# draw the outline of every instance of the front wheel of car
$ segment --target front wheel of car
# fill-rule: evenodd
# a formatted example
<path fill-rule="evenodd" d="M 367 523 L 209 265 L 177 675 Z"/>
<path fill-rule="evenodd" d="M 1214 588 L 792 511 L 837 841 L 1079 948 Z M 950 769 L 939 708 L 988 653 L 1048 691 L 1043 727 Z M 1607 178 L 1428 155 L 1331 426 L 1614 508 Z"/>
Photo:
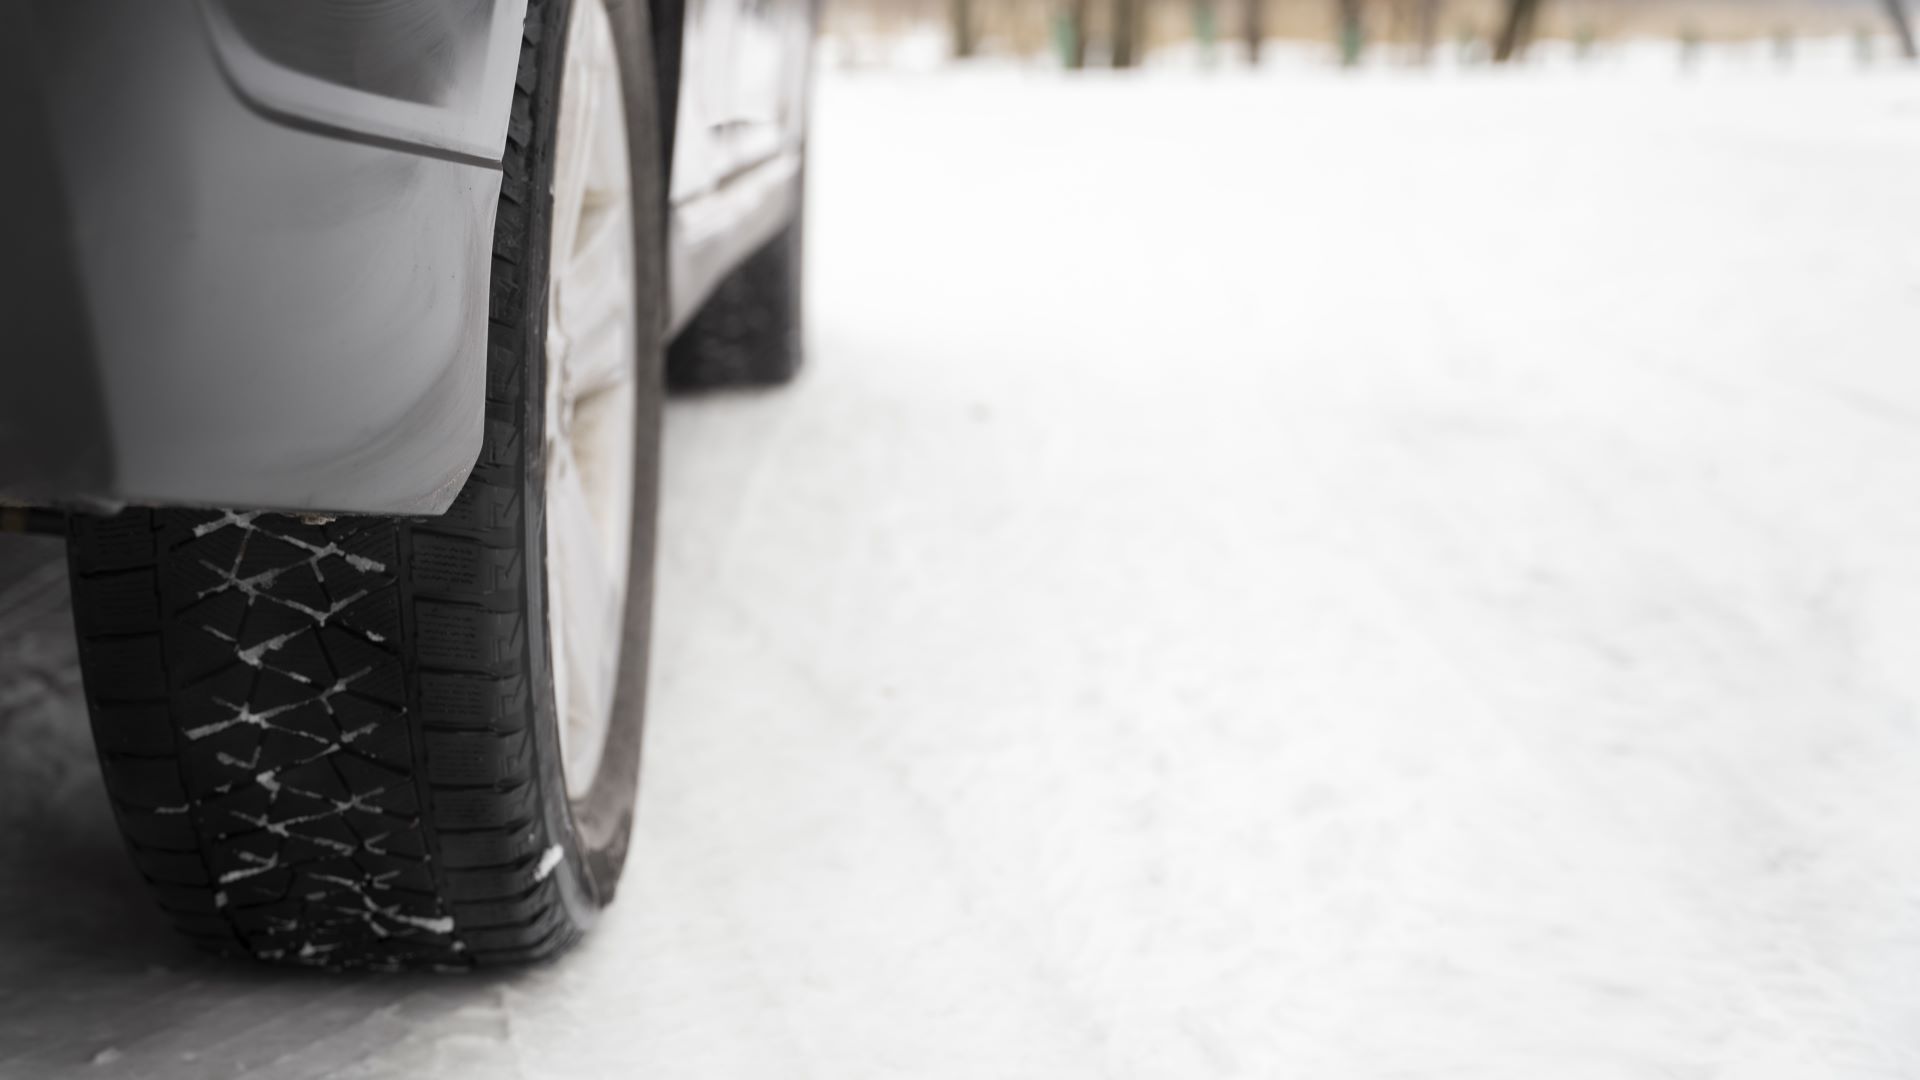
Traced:
<path fill-rule="evenodd" d="M 532 0 L 529 7 L 494 240 L 484 444 L 477 465 L 446 516 L 416 519 L 343 517 L 325 523 L 265 512 L 142 510 L 76 520 L 68 547 L 83 673 L 108 792 L 136 864 L 181 932 L 214 951 L 327 967 L 463 967 L 548 957 L 579 937 L 614 894 L 632 825 L 648 652 L 661 394 L 661 178 L 647 22 L 636 6 L 596 0 Z"/>

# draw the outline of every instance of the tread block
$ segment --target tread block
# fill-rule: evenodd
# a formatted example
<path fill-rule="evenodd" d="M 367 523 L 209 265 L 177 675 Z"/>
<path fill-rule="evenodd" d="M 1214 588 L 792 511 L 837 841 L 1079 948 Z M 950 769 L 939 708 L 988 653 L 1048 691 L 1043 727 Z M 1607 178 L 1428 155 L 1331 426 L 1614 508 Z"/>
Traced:
<path fill-rule="evenodd" d="M 523 731 L 509 735 L 445 732 L 428 732 L 426 736 L 428 771 L 429 779 L 436 784 L 471 786 L 502 786 L 523 783 L 533 777 L 531 732 Z"/>
<path fill-rule="evenodd" d="M 295 763 L 320 753 L 330 752 L 347 739 L 339 711 L 339 704 L 347 695 L 333 695 L 326 703 L 317 701 L 305 702 L 270 717 L 263 741 L 267 748 L 262 759 L 263 765 Z"/>
<path fill-rule="evenodd" d="M 155 540 L 151 515 L 137 511 L 105 517 L 85 514 L 73 514 L 70 536 L 70 558 L 89 573 L 130 569 L 151 564 L 155 561 Z"/>
<path fill-rule="evenodd" d="M 176 515 L 162 515 L 162 543 L 170 557 L 167 562 L 183 566 L 201 566 L 213 568 L 218 582 L 230 582 L 231 575 L 242 561 L 250 530 L 236 520 L 218 520 L 189 525 Z"/>
<path fill-rule="evenodd" d="M 482 482 L 505 485 L 516 481 L 522 461 L 522 436 L 517 426 L 510 421 L 489 417 L 486 423 L 481 455 L 476 465 L 476 472 L 484 478 Z"/>
<path fill-rule="evenodd" d="M 260 657 L 261 665 L 301 682 L 311 691 L 328 689 L 341 673 L 335 670 L 318 636 L 309 628 L 282 640 L 268 652 L 263 652 Z"/>
<path fill-rule="evenodd" d="M 151 883 L 150 888 L 164 909 L 174 915 L 218 915 L 214 891 L 204 887 L 158 883 Z"/>
<path fill-rule="evenodd" d="M 181 688 L 174 696 L 173 711 L 178 718 L 183 731 L 191 739 L 197 730 L 205 726 L 233 719 L 239 707 L 247 702 L 252 689 L 254 677 L 252 670 L 238 664 L 231 664 L 208 677 Z"/>
<path fill-rule="evenodd" d="M 489 292 L 489 320 L 495 322 L 515 322 L 525 286 L 509 271 L 524 260 L 524 241 L 515 241 L 511 250 L 496 252 L 492 263 L 493 269 Z M 500 209 L 501 215 L 508 218 L 510 228 L 514 219 L 522 217 L 504 203 Z M 508 272 L 502 273 L 503 267 L 509 268 Z"/>
<path fill-rule="evenodd" d="M 406 696 L 403 669 L 397 657 L 386 647 L 368 641 L 350 632 L 327 625 L 319 631 L 319 638 L 337 678 L 357 696 L 371 697 L 395 706 L 405 706 Z"/>
<path fill-rule="evenodd" d="M 182 619 L 207 631 L 214 640 L 231 642 L 239 638 L 250 604 L 245 594 L 235 590 L 222 590 L 190 603 L 179 613 Z M 201 643 L 198 647 L 211 650 L 216 646 Z"/>
<path fill-rule="evenodd" d="M 172 759 L 108 759 L 103 762 L 105 776 L 111 788 L 119 798 L 146 809 L 170 808 L 185 805 L 189 799 L 181 778 L 178 763 Z"/>
<path fill-rule="evenodd" d="M 351 566 L 373 573 L 391 574 L 399 563 L 398 532 L 389 522 L 342 518 L 332 525 L 331 541 L 349 558 L 344 560 Z"/>
<path fill-rule="evenodd" d="M 516 350 L 503 343 L 490 343 L 487 379 L 487 396 L 492 400 L 510 402 L 520 399 L 523 387 L 524 366 L 519 361 Z M 516 206 L 511 213 L 519 214 Z M 503 187 L 508 183 L 503 180 Z"/>
<path fill-rule="evenodd" d="M 448 870 L 446 876 L 449 897 L 456 902 L 489 901 L 502 901 L 527 904 L 531 911 L 535 893 L 548 894 L 557 888 L 552 877 L 536 881 L 536 862 L 530 860 L 520 867 Z"/>
<path fill-rule="evenodd" d="M 502 593 L 516 596 L 520 588 L 522 559 L 520 550 L 509 547 L 489 547 L 471 539 L 416 531 L 414 535 L 412 571 L 412 580 L 417 589 L 459 597 L 484 598 Z"/>
<path fill-rule="evenodd" d="M 314 759 L 278 771 L 276 782 L 283 791 L 291 790 L 326 803 L 336 804 L 351 802 L 356 792 L 343 777 L 336 763 L 341 760 L 333 755 Z M 393 782 L 391 774 L 379 776 L 377 785 L 365 790 L 377 792 Z M 316 815 L 325 815 L 328 811 L 324 809 L 310 812 Z"/>
<path fill-rule="evenodd" d="M 160 618 L 160 608 L 157 575 L 151 567 L 82 577 L 76 582 L 74 611 L 80 631 L 85 634 L 122 634 L 155 632 Z"/>
<path fill-rule="evenodd" d="M 272 589 L 279 578 L 304 562 L 305 558 L 301 548 L 260 528 L 246 528 L 244 532 L 236 568 L 234 573 L 237 578 L 255 583 L 257 587 Z"/>
<path fill-rule="evenodd" d="M 136 704 L 132 705 L 102 705 L 94 711 L 94 733 L 97 747 L 103 752 L 154 756 L 172 753 L 175 747 L 174 727 L 168 706 L 162 704 Z"/>
<path fill-rule="evenodd" d="M 266 830 L 259 830 L 223 839 L 212 845 L 208 853 L 207 862 L 218 883 L 225 884 L 231 880 L 257 871 L 276 862 L 280 851 L 282 838 Z"/>
<path fill-rule="evenodd" d="M 149 881 L 181 885 L 207 885 L 209 881 L 204 864 L 198 852 L 179 853 L 150 850 L 139 850 L 132 853 L 135 865 Z"/>
<path fill-rule="evenodd" d="M 260 514 L 255 517 L 252 526 L 257 533 L 285 541 L 305 549 L 323 546 L 329 542 L 326 526 L 307 523 L 297 516 L 278 514 Z"/>
<path fill-rule="evenodd" d="M 182 749 L 182 758 L 198 785 L 224 785 L 253 783 L 257 774 L 271 769 L 270 760 L 263 752 L 265 729 L 252 725 L 238 724 L 189 741 Z"/>
<path fill-rule="evenodd" d="M 296 610 L 325 612 L 331 608 L 333 600 L 315 564 L 318 560 L 310 559 L 299 564 L 280 570 L 263 591 L 270 597 L 289 605 L 297 605 Z"/>
<path fill-rule="evenodd" d="M 418 679 L 422 721 L 426 726 L 506 733 L 522 730 L 528 722 L 529 706 L 526 677 L 518 674 L 494 677 L 424 672 Z"/>
<path fill-rule="evenodd" d="M 348 752 L 399 772 L 409 772 L 413 766 L 413 739 L 404 714 L 381 705 L 342 694 L 332 700 L 333 718 L 339 725 L 341 743 Z"/>
<path fill-rule="evenodd" d="M 513 896 L 506 899 L 469 901 L 454 903 L 452 909 L 461 927 L 469 932 L 481 929 L 522 926 L 548 908 L 548 895 L 536 894 L 530 897 Z"/>
<path fill-rule="evenodd" d="M 245 786 L 231 791 L 203 793 L 198 800 L 197 815 L 203 830 L 209 835 L 220 838 L 251 833 L 262 828 L 276 809 L 275 804 L 293 801 L 298 798 L 285 790 L 273 794 L 262 786 Z M 286 814 L 284 805 L 279 812 Z"/>
<path fill-rule="evenodd" d="M 436 532 L 450 533 L 455 532 L 477 537 L 490 537 L 513 527 L 519 512 L 519 496 L 517 490 L 505 486 L 482 483 L 469 483 L 460 493 L 447 513 L 432 523 Z"/>
<path fill-rule="evenodd" d="M 240 631 L 231 647 L 235 651 L 255 649 L 273 640 L 311 631 L 314 625 L 312 617 L 305 612 L 282 604 L 269 601 L 256 600 L 248 606 Z"/>
<path fill-rule="evenodd" d="M 403 790 L 411 792 L 414 785 L 408 771 L 385 766 L 358 757 L 343 754 L 331 756 L 332 767 L 348 791 L 365 800 L 374 795 Z M 411 813 L 417 809 L 417 802 L 408 801 L 406 812 Z M 389 808 L 382 802 L 382 808 Z M 342 798 L 348 797 L 343 791 Z"/>
<path fill-rule="evenodd" d="M 530 919 L 493 928 L 471 930 L 465 935 L 470 947 L 490 951 L 511 951 L 526 948 L 529 938 L 540 942 L 549 938 L 564 926 L 563 912 L 556 906 L 541 909 Z"/>
<path fill-rule="evenodd" d="M 81 647 L 89 696 L 101 703 L 161 700 L 167 693 L 161 636 L 154 634 L 122 638 L 94 638 L 82 640 Z"/>
<path fill-rule="evenodd" d="M 125 805 L 116 805 L 116 817 L 126 839 L 134 845 L 155 850 L 199 852 L 199 839 L 191 819 L 186 812 L 166 813 L 138 809 Z"/>
<path fill-rule="evenodd" d="M 350 602 L 331 620 L 332 624 L 355 633 L 375 646 L 386 648 L 401 638 L 403 633 L 399 599 L 394 589 L 385 588 L 369 592 Z"/>
<path fill-rule="evenodd" d="M 389 828 L 368 827 L 359 829 L 367 850 L 372 853 L 417 860 L 427 860 L 428 854 L 423 832 L 407 823 L 384 822 Z"/>
<path fill-rule="evenodd" d="M 504 790 L 467 790 L 436 793 L 433 806 L 435 824 L 442 830 L 462 830 L 499 828 L 533 820 L 538 808 L 536 786 L 530 782 Z"/>
<path fill-rule="evenodd" d="M 303 823 L 299 829 L 290 833 L 280 851 L 280 858 L 290 864 L 337 857 L 363 851 L 363 840 L 338 815 Z"/>
<path fill-rule="evenodd" d="M 546 845 L 542 834 L 531 827 L 478 833 L 459 833 L 441 836 L 441 860 L 446 866 L 456 869 L 474 869 L 514 865 L 543 851 Z"/>
<path fill-rule="evenodd" d="M 419 660 L 423 666 L 478 674 L 511 675 L 518 665 L 524 643 L 524 618 L 520 612 L 494 612 L 466 606 L 421 601 L 416 606 Z"/>

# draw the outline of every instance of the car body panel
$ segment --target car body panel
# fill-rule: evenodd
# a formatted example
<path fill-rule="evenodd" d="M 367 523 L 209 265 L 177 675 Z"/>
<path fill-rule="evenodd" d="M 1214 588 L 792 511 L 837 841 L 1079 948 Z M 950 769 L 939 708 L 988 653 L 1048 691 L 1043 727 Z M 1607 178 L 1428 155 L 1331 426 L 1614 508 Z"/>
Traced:
<path fill-rule="evenodd" d="M 800 128 L 783 122 L 783 113 L 792 111 L 783 91 L 796 69 L 804 70 L 804 58 L 780 55 L 787 35 L 805 26 L 805 4 L 743 0 L 685 0 L 680 93 L 677 104 L 676 138 L 669 199 L 676 206 L 700 196 L 798 140 Z"/>
<path fill-rule="evenodd" d="M 814 13 L 812 0 L 686 0 L 682 60 L 670 192 L 669 265 L 672 287 L 669 327 L 675 333 L 689 321 L 727 272 L 766 242 L 800 211 Z"/>
<path fill-rule="evenodd" d="M 496 167 L 503 153 L 519 56 L 526 0 L 417 0 L 373 6 L 351 0 L 199 0 L 220 67 L 239 96 L 250 106 L 290 123 L 344 136 Z"/>
<path fill-rule="evenodd" d="M 802 211 L 803 183 L 803 153 L 796 149 L 783 152 L 729 178 L 727 182 L 673 208 L 668 233 L 668 269 L 672 284 L 669 311 L 669 336 L 677 334 L 697 314 L 708 297 L 733 268 L 763 246 Z"/>
<path fill-rule="evenodd" d="M 53 144 L 42 86 L 22 52 L 31 40 L 24 8 L 0 7 L 0 130 L 16 155 L 6 181 L 17 205 L 34 207 L 36 212 L 10 214 L 0 252 L 0 313 L 9 327 L 7 360 L 0 361 L 0 488 L 70 493 L 100 491 L 112 469 L 104 406 L 92 360 L 91 330 L 67 229 L 67 194 L 51 150 Z"/>
<path fill-rule="evenodd" d="M 0 362 L 0 502 L 190 505 L 327 513 L 437 514 L 449 505 L 473 465 L 481 439 L 492 236 L 525 0 L 415 0 L 373 7 L 341 0 L 36 0 L 6 13 L 8 80 L 24 83 L 0 111 L 10 145 L 35 162 L 5 183 L 34 213 L 14 227 L 0 259 L 6 316 L 32 347 Z M 740 79 L 734 61 L 777 39 L 805 52 L 806 0 L 690 0 L 701 16 L 681 44 L 692 90 L 678 99 L 699 147 L 689 160 L 730 162 L 671 205 L 672 312 L 687 315 L 722 276 L 798 211 L 800 106 L 768 97 L 775 87 L 804 88 L 805 55 L 774 79 Z M 331 6 L 345 13 L 402 12 L 373 49 L 300 28 L 300 18 Z M 742 138 L 750 117 L 784 118 L 778 139 Z M 424 69 L 387 56 L 412 44 Z"/>
<path fill-rule="evenodd" d="M 62 245 L 83 314 L 87 352 L 46 362 L 89 368 L 101 428 L 68 454 L 95 460 L 44 476 L 0 474 L 8 492 L 93 501 L 433 513 L 447 507 L 479 450 L 491 237 L 500 170 L 289 126 L 248 106 L 225 79 L 197 4 L 180 0 L 45 0 L 34 7 L 28 58 L 44 91 L 44 147 L 61 181 L 64 220 L 31 257 L 10 249 L 1 259 L 43 258 Z M 43 403 L 7 395 L 6 428 Z M 60 486 L 62 474 L 90 479 L 80 490 Z M 7 281 L 33 274 L 31 266 L 8 266 Z"/>

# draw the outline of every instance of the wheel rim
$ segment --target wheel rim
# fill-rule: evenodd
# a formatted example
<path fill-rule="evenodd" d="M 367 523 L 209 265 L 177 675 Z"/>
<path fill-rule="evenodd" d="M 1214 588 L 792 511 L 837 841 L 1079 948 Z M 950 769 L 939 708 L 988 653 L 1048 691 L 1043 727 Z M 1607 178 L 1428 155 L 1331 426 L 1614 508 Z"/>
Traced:
<path fill-rule="evenodd" d="M 571 19 L 561 84 L 553 186 L 553 223 L 545 353 L 546 584 L 561 758 L 568 796 L 582 800 L 591 789 L 610 730 L 627 592 L 636 450 L 637 325 L 629 150 L 618 61 L 603 0 L 580 0 Z"/>

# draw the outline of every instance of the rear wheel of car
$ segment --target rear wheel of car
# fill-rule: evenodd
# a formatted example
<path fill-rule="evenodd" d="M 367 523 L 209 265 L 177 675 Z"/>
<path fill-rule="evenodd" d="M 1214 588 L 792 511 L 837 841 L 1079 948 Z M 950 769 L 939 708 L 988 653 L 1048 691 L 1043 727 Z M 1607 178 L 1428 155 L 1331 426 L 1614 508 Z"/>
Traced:
<path fill-rule="evenodd" d="M 803 364 L 804 213 L 800 213 L 766 244 L 727 276 L 669 347 L 667 366 L 669 383 L 676 389 L 697 390 L 738 386 L 769 386 L 783 384 L 795 378 Z"/>
<path fill-rule="evenodd" d="M 635 797 L 649 630 L 661 390 L 661 179 L 645 12 L 599 0 L 534 0 L 529 6 L 494 243 L 484 449 L 448 514 L 432 518 L 343 517 L 323 523 L 258 511 L 139 511 L 76 520 L 68 547 L 83 672 L 107 789 L 137 866 L 182 933 L 214 951 L 327 967 L 466 967 L 547 957 L 577 939 L 611 898 L 624 861 Z"/>

